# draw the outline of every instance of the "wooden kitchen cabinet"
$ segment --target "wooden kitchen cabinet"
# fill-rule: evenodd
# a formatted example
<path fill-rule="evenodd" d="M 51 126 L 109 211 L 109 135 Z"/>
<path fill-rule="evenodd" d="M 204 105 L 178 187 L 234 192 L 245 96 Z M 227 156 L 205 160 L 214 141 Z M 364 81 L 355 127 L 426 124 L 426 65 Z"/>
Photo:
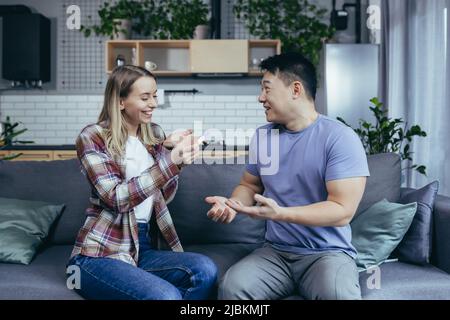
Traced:
<path fill-rule="evenodd" d="M 57 151 L 53 151 L 53 160 L 67 160 L 77 158 L 77 152 L 74 150 L 55 150 Z"/>
<path fill-rule="evenodd" d="M 258 66 L 261 61 L 270 56 L 281 53 L 281 42 L 277 40 L 250 40 L 248 49 L 249 53 L 248 58 L 249 69 L 248 76 L 258 76 L 262 75 L 258 67 L 254 65 L 254 60 L 258 61 Z"/>
<path fill-rule="evenodd" d="M 248 40 L 192 40 L 190 43 L 191 67 L 191 71 L 194 73 L 248 73 Z"/>
<path fill-rule="evenodd" d="M 116 64 L 116 59 L 118 55 L 123 55 L 126 64 L 132 64 L 133 54 L 134 50 L 134 57 L 136 60 L 136 64 L 139 55 L 138 48 L 138 44 L 136 41 L 124 40 L 117 40 L 115 41 L 110 41 L 106 42 L 106 48 L 105 52 L 106 54 L 105 61 L 106 65 L 106 69 L 110 72 Z"/>
<path fill-rule="evenodd" d="M 0 150 L 0 157 L 2 157 L 6 156 L 10 154 L 10 151 L 2 150 Z"/>
<path fill-rule="evenodd" d="M 156 40 L 154 41 L 138 41 L 139 54 L 138 65 L 144 67 L 145 65 L 145 61 L 151 61 L 157 65 L 157 69 L 152 72 L 159 76 L 187 76 L 191 75 L 190 64 L 190 42 L 183 40 Z"/>
<path fill-rule="evenodd" d="M 0 152 L 0 156 L 12 155 L 13 154 L 22 154 L 19 156 L 11 161 L 42 161 L 63 160 L 67 160 L 77 158 L 76 150 L 11 150 L 7 151 L 3 150 Z"/>
<path fill-rule="evenodd" d="M 22 155 L 11 161 L 41 161 L 62 160 L 66 160 L 73 159 L 77 158 L 76 150 L 13 150 L 9 151 L 1 150 L 0 152 L 0 156 L 3 156 L 13 154 L 22 153 Z M 203 150 L 201 153 L 203 158 L 208 159 L 227 158 L 238 157 L 247 155 L 248 151 L 244 150 Z"/>
<path fill-rule="evenodd" d="M 247 155 L 248 151 L 244 150 L 203 150 L 202 153 L 202 157 L 205 158 L 225 158 L 223 159 L 236 157 L 243 156 Z"/>
<path fill-rule="evenodd" d="M 146 61 L 150 61 L 156 64 L 158 68 L 151 72 L 158 76 L 191 76 L 199 74 L 241 74 L 251 76 L 260 76 L 261 72 L 257 69 L 255 62 L 281 52 L 281 40 L 244 40 L 223 39 L 219 40 L 111 40 L 106 42 L 106 72 L 110 74 L 116 65 L 116 59 L 119 54 L 125 57 L 125 64 L 133 64 L 133 52 L 135 57 L 135 64 L 144 67 Z"/>
<path fill-rule="evenodd" d="M 53 160 L 53 151 L 41 150 L 12 150 L 11 149 L 10 154 L 16 154 L 21 153 L 21 155 L 17 158 L 16 158 L 11 161 L 49 161 Z"/>

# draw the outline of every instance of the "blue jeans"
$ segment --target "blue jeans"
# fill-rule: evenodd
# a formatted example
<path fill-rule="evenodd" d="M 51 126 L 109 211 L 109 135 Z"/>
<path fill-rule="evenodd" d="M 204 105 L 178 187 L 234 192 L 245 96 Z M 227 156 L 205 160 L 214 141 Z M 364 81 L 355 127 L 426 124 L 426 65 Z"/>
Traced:
<path fill-rule="evenodd" d="M 69 265 L 77 265 L 80 269 L 80 288 L 76 291 L 86 299 L 115 300 L 127 300 L 131 299 L 144 300 L 175 300 L 184 299 L 189 300 L 208 299 L 213 291 L 217 277 L 217 268 L 213 261 L 206 256 L 196 253 L 164 251 L 151 249 L 148 233 L 148 224 L 138 224 L 139 244 L 139 255 L 138 268 L 132 265 L 116 259 L 97 257 L 90 257 L 79 255 L 75 256 L 70 260 Z"/>

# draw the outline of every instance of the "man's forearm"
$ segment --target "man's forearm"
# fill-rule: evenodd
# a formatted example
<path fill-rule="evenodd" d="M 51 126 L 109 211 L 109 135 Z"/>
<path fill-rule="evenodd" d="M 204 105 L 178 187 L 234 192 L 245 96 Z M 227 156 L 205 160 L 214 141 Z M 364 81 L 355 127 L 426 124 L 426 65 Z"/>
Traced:
<path fill-rule="evenodd" d="M 249 187 L 244 185 L 240 184 L 234 190 L 231 196 L 230 195 L 230 199 L 239 200 L 244 205 L 248 206 L 252 206 L 254 203 L 254 196 L 256 192 Z"/>
<path fill-rule="evenodd" d="M 324 201 L 305 206 L 291 207 L 281 207 L 278 220 L 293 223 L 311 226 L 344 226 L 348 224 L 353 216 L 354 213 L 335 201 Z"/>

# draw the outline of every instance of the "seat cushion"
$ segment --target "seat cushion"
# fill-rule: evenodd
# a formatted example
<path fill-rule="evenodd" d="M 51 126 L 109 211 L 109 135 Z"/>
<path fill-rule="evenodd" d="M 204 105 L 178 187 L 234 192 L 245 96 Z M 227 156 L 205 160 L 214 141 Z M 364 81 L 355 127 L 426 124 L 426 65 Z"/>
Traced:
<path fill-rule="evenodd" d="M 218 282 L 220 279 L 231 266 L 260 246 L 261 245 L 255 244 L 241 244 L 237 243 L 235 244 L 222 244 L 200 245 L 190 245 L 184 247 L 185 251 L 192 252 L 200 253 L 205 255 L 212 259 L 216 264 L 218 268 Z"/>
<path fill-rule="evenodd" d="M 82 299 L 76 292 L 67 288 L 66 283 L 66 276 L 65 272 L 67 263 L 73 246 L 53 246 L 38 254 L 30 265 L 24 265 L 0 263 L 0 299 L 46 300 L 65 300 Z"/>
<path fill-rule="evenodd" d="M 53 300 L 75 300 L 84 299 L 74 291 L 67 288 L 66 283 L 66 266 L 73 246 L 52 246 L 39 253 L 30 265 L 23 265 L 0 263 L 0 299 Z M 185 251 L 196 252 L 204 254 L 212 259 L 218 267 L 219 272 L 218 281 L 229 267 L 257 248 L 257 245 L 251 244 L 218 244 L 216 245 L 193 245 L 185 247 Z"/>
<path fill-rule="evenodd" d="M 40 253 L 30 265 L 21 265 L 0 263 L 0 299 L 59 300 L 78 300 L 83 299 L 77 293 L 67 288 L 66 283 L 65 266 L 73 246 L 53 246 Z M 360 272 L 360 282 L 363 299 L 372 300 L 432 300 L 436 299 L 450 300 L 450 275 L 431 265 L 421 266 L 413 265 L 400 262 L 391 262 L 380 265 L 380 289 L 369 289 L 367 283 L 372 283 L 369 278 L 374 276 L 373 272 Z M 204 254 L 211 258 L 218 266 L 220 279 L 229 267 L 244 257 L 258 246 L 250 244 L 220 244 L 216 245 L 196 245 L 186 246 L 184 250 Z M 299 295 L 286 298 L 288 299 L 302 299 Z"/>
<path fill-rule="evenodd" d="M 374 273 L 364 272 L 360 272 L 360 283 L 363 299 L 370 300 L 450 300 L 450 275 L 439 269 L 429 264 L 424 266 L 415 265 L 399 262 L 388 262 L 380 265 L 380 289 L 368 289 L 373 286 L 370 277 L 375 277 Z"/>
<path fill-rule="evenodd" d="M 375 275 L 376 274 L 365 271 L 359 273 L 360 277 L 359 281 L 363 300 L 450 300 L 450 275 L 431 265 L 421 266 L 398 262 L 388 262 L 380 265 L 380 289 L 373 288 L 374 281 L 371 281 Z M 284 299 L 288 300 L 305 300 L 302 296 L 297 293 Z"/>

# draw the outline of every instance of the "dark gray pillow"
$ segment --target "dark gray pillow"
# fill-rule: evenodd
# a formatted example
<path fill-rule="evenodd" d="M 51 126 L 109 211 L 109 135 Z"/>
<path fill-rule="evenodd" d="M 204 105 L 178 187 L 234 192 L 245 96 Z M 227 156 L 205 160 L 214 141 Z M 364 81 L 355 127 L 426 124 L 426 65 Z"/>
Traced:
<path fill-rule="evenodd" d="M 64 207 L 64 204 L 51 204 L 44 202 L 5 198 L 0 198 L 0 262 L 25 264 L 29 264 L 34 257 L 38 249 L 42 244 L 48 235 L 51 226 L 55 220 L 61 213 Z"/>
<path fill-rule="evenodd" d="M 418 203 L 417 211 L 410 227 L 402 240 L 393 253 L 393 257 L 397 257 L 400 261 L 422 265 L 430 262 L 432 243 L 432 218 L 434 203 L 439 187 L 439 181 L 434 181 L 422 188 L 408 193 L 401 197 L 402 198 L 398 201 L 403 204 L 414 202 Z"/>

